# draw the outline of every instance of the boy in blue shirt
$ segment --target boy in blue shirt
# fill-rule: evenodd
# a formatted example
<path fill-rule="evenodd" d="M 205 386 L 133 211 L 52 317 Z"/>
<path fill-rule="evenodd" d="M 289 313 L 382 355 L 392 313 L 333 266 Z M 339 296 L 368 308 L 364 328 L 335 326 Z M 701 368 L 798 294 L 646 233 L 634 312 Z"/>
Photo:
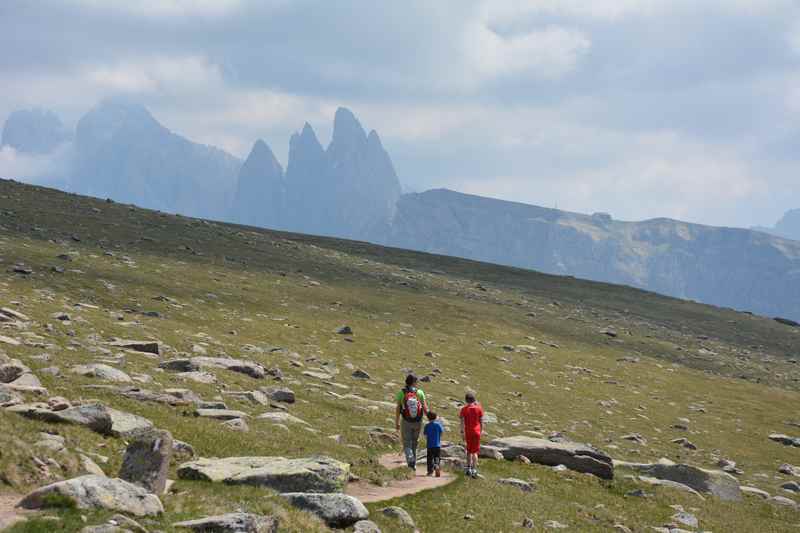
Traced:
<path fill-rule="evenodd" d="M 429 421 L 424 428 L 424 433 L 426 437 L 427 451 L 427 476 L 431 476 L 435 472 L 436 478 L 441 476 L 440 458 L 441 444 L 441 436 L 444 430 L 442 423 L 438 420 L 436 412 L 428 411 L 427 416 Z"/>

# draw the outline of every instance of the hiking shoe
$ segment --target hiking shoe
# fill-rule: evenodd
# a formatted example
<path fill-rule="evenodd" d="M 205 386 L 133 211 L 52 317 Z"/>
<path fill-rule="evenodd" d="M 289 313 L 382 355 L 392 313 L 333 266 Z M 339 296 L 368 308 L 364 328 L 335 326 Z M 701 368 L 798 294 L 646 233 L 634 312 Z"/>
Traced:
<path fill-rule="evenodd" d="M 436 468 L 435 473 L 436 478 L 441 477 L 441 468 Z"/>

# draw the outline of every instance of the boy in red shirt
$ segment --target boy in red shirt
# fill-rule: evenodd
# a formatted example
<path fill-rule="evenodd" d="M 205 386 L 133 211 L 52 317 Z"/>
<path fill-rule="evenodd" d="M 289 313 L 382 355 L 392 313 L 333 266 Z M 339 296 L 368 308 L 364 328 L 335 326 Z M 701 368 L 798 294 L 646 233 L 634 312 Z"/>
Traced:
<path fill-rule="evenodd" d="M 475 478 L 477 477 L 477 464 L 484 413 L 473 392 L 467 392 L 465 396 L 466 405 L 460 410 L 461 429 L 462 437 L 465 443 L 467 455 L 466 475 Z"/>

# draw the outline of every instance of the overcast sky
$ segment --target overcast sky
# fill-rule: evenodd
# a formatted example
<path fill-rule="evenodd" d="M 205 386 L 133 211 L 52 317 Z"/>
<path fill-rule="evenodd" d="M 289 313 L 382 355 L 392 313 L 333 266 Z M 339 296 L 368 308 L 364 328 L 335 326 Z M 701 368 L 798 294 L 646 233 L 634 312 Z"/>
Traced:
<path fill-rule="evenodd" d="M 123 94 L 143 102 L 165 126 L 192 139 L 219 146 L 243 158 L 256 138 L 265 138 L 285 166 L 290 134 L 310 122 L 326 145 L 336 106 L 352 108 L 366 128 L 378 130 L 404 184 L 410 191 L 439 187 L 583 212 L 606 211 L 623 220 L 665 216 L 717 225 L 771 225 L 786 209 L 800 207 L 800 3 L 796 0 L 523 0 L 371 2 L 367 1 L 211 0 L 1 0 L 0 5 L 0 121 L 15 109 L 39 106 L 56 110 L 70 127 L 102 97 Z M 0 161 L 0 175 L 17 168 L 7 153 Z"/>

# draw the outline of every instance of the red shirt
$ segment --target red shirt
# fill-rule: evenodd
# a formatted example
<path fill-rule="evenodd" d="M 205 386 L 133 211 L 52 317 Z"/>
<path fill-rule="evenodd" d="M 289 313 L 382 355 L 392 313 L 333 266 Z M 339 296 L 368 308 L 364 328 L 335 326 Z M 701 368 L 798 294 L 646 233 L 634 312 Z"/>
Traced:
<path fill-rule="evenodd" d="M 477 402 L 472 404 L 468 404 L 463 407 L 460 412 L 460 416 L 463 420 L 465 431 L 468 434 L 481 434 L 481 419 L 484 413 L 482 407 Z"/>

